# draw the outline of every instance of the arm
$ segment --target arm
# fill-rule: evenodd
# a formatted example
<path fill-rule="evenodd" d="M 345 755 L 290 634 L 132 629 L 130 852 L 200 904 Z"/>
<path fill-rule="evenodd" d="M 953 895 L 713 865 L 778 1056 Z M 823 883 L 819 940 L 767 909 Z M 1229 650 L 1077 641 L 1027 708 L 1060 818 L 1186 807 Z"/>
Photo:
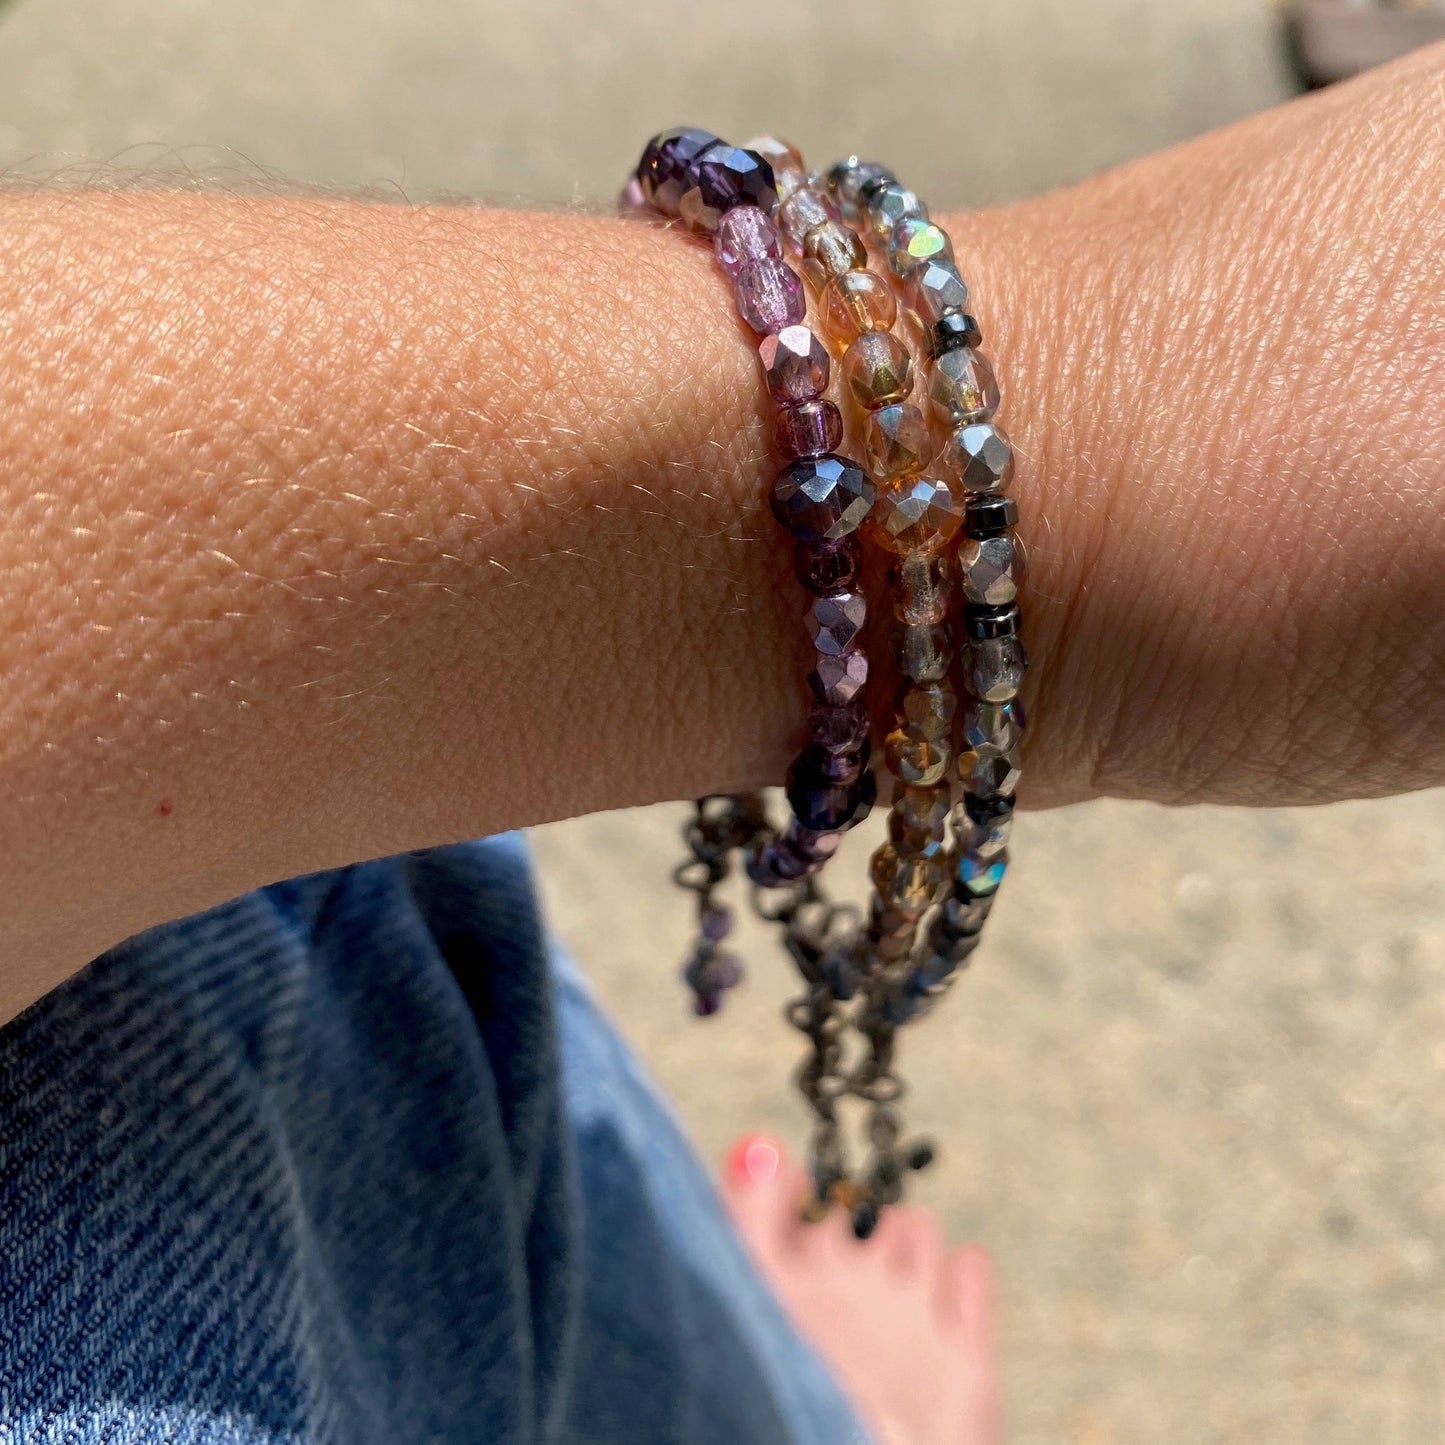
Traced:
<path fill-rule="evenodd" d="M 768 449 L 753 355 L 706 253 L 641 226 L 585 218 L 279 197 L 46 190 L 0 195 L 0 947 L 0 1016 L 8 1015 L 121 936 L 282 875 L 567 814 L 776 781 L 796 740 L 804 647 L 786 543 L 767 514 Z M 1445 511 L 1440 504 L 1445 428 L 1442 80 L 1440 51 L 1025 207 L 951 219 L 1005 386 L 1030 553 L 1029 634 L 1037 665 L 1028 801 L 1047 804 L 1103 791 L 1176 800 L 1310 801 L 1445 782 Z"/>

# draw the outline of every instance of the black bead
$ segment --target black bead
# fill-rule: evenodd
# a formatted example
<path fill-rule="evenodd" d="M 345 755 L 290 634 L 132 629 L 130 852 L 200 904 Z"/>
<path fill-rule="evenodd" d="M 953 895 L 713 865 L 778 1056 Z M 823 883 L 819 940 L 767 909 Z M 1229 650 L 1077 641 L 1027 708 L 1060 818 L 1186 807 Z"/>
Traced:
<path fill-rule="evenodd" d="M 987 827 L 1010 817 L 1016 809 L 1013 797 L 995 795 L 986 797 L 966 792 L 964 799 L 964 807 L 969 818 L 980 826 Z"/>
<path fill-rule="evenodd" d="M 964 609 L 964 625 L 966 634 L 971 640 L 982 641 L 1017 636 L 1021 612 L 1016 602 L 1000 606 L 970 605 Z"/>
<path fill-rule="evenodd" d="M 1002 534 L 1018 523 L 1018 508 L 1014 498 L 1006 495 L 989 494 L 985 495 L 970 495 L 965 503 L 964 530 L 970 538 L 981 539 Z"/>
<path fill-rule="evenodd" d="M 920 1171 L 930 1166 L 936 1158 L 936 1149 L 932 1142 L 925 1139 L 914 1143 L 909 1149 L 905 1158 L 906 1167 L 915 1171 Z"/>
<path fill-rule="evenodd" d="M 949 351 L 962 347 L 976 348 L 981 345 L 982 337 L 978 322 L 972 315 L 962 312 L 946 312 L 933 326 L 928 335 L 929 354 L 935 358 Z"/>
<path fill-rule="evenodd" d="M 852 1226 L 855 1237 L 860 1240 L 867 1240 L 875 1231 L 879 1222 L 879 1212 L 873 1201 L 863 1200 L 855 1207 L 852 1217 Z"/>

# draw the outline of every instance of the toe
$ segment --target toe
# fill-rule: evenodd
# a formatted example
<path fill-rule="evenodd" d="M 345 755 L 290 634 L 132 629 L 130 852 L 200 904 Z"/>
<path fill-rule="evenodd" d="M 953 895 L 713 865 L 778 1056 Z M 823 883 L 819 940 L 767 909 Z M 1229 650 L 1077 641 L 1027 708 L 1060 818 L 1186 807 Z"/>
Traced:
<path fill-rule="evenodd" d="M 792 1161 L 777 1140 L 763 1133 L 741 1137 L 727 1154 L 720 1191 L 739 1232 L 756 1253 L 770 1257 L 794 1242 L 800 1230 L 799 1211 L 809 1187 L 805 1172 Z"/>
<path fill-rule="evenodd" d="M 891 1266 L 901 1274 L 911 1277 L 927 1276 L 930 1281 L 935 1278 L 943 1253 L 943 1235 L 936 1215 L 930 1210 L 916 1206 L 891 1208 L 886 1214 L 879 1241 Z"/>

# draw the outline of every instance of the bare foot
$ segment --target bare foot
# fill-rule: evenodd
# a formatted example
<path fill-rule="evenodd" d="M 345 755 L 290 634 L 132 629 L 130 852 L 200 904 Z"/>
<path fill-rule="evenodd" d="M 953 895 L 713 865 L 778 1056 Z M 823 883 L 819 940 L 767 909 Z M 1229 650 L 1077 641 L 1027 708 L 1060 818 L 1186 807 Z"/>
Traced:
<path fill-rule="evenodd" d="M 873 1238 L 860 1244 L 839 1212 L 816 1226 L 801 1223 L 798 1209 L 808 1190 L 807 1177 L 772 1138 L 759 1135 L 742 1139 L 729 1154 L 721 1188 L 737 1227 L 761 1270 L 795 1323 L 830 1366 L 881 1445 L 994 1445 L 999 1438 L 1000 1384 L 991 1338 L 991 1284 L 988 1257 L 980 1247 L 947 1248 L 933 1213 L 913 1206 L 887 1211 Z"/>

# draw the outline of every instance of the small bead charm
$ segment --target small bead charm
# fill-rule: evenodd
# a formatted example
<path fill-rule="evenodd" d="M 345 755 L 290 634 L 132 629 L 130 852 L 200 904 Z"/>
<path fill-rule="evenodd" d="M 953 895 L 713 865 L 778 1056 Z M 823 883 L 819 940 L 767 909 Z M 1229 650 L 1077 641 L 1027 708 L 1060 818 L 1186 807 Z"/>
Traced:
<path fill-rule="evenodd" d="M 834 277 L 824 287 L 819 301 L 823 325 L 832 339 L 840 345 L 846 345 L 865 332 L 886 332 L 896 320 L 896 303 L 892 290 L 884 278 L 868 270 L 850 270 Z"/>
<path fill-rule="evenodd" d="M 948 426 L 970 425 L 988 421 L 997 409 L 1000 401 L 999 388 L 990 364 L 981 353 L 964 348 L 944 353 L 932 363 L 929 394 L 935 413 Z"/>
<path fill-rule="evenodd" d="M 936 552 L 946 546 L 962 525 L 962 514 L 946 483 L 940 479 L 916 476 L 893 481 L 879 489 L 869 521 L 869 533 L 881 546 L 896 554 Z"/>
<path fill-rule="evenodd" d="M 764 338 L 758 348 L 769 393 L 777 406 L 785 408 L 819 397 L 827 389 L 830 372 L 830 359 L 827 347 L 805 326 L 795 324 Z"/>
<path fill-rule="evenodd" d="M 837 450 L 843 439 L 843 419 L 835 403 L 825 400 L 813 400 L 779 410 L 775 417 L 774 432 L 775 449 L 783 459 L 820 456 Z"/>
<path fill-rule="evenodd" d="M 871 469 L 878 478 L 890 478 L 918 473 L 932 462 L 933 443 L 927 420 L 916 406 L 905 402 L 879 408 L 867 417 L 864 428 L 865 452 Z"/>
<path fill-rule="evenodd" d="M 839 539 L 856 530 L 867 518 L 876 495 L 872 481 L 859 467 L 836 455 L 798 459 L 782 469 L 772 485 L 771 504 L 774 517 L 798 540 L 813 542 Z"/>
<path fill-rule="evenodd" d="M 905 399 L 912 388 L 913 380 L 911 359 L 906 349 L 889 331 L 873 331 L 858 336 L 847 349 L 842 362 L 844 379 L 857 403 L 866 410 L 873 410 Z"/>
<path fill-rule="evenodd" d="M 777 333 L 802 321 L 806 310 L 806 298 L 802 280 L 792 268 L 780 260 L 765 258 L 743 264 L 735 279 L 735 302 L 739 313 L 749 328 L 762 335 Z"/>
<path fill-rule="evenodd" d="M 1000 493 L 1007 489 L 1013 477 L 1014 461 L 1012 446 L 1004 429 L 995 423 L 964 424 L 954 429 L 945 445 L 941 460 L 944 469 L 970 492 L 978 494 Z"/>

